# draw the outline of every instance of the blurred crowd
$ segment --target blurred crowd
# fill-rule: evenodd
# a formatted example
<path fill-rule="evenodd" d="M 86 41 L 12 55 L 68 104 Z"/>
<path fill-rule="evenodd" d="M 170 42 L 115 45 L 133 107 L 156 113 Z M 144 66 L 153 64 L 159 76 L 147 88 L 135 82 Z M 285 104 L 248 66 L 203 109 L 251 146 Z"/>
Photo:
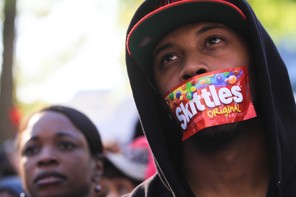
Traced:
<path fill-rule="evenodd" d="M 21 124 L 18 132 L 14 139 L 10 139 L 1 145 L 0 154 L 0 197 L 38 197 L 42 196 L 85 197 L 113 197 L 122 196 L 130 192 L 138 185 L 155 174 L 156 170 L 152 154 L 139 122 L 139 120 L 134 127 L 133 136 L 129 144 L 124 146 L 115 141 L 111 141 L 105 142 L 101 140 L 100 132 L 90 119 L 83 113 L 71 107 L 56 105 L 52 105 L 41 109 L 30 116 L 25 118 Z"/>

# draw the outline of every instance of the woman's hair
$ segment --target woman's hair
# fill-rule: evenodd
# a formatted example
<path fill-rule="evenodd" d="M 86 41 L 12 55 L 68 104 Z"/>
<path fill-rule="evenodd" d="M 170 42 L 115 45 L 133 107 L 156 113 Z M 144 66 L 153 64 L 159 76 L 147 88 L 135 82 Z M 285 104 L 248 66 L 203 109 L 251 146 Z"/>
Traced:
<path fill-rule="evenodd" d="M 101 139 L 99 132 L 97 128 L 94 124 L 86 115 L 79 111 L 73 108 L 60 105 L 52 105 L 44 108 L 33 114 L 49 111 L 60 113 L 67 117 L 76 128 L 83 134 L 86 139 L 90 149 L 91 154 L 94 155 L 101 155 L 103 151 L 103 147 Z M 21 127 L 20 131 L 24 130 L 27 126 L 28 122 L 27 122 Z"/>

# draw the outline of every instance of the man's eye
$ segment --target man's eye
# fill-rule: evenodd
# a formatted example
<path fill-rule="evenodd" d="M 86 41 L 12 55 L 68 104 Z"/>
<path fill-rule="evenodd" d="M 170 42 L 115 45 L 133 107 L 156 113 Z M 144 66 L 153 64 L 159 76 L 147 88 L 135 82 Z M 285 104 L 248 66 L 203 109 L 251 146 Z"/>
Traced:
<path fill-rule="evenodd" d="M 163 56 L 161 60 L 162 63 L 165 64 L 177 59 L 178 57 L 175 55 L 171 54 L 167 54 Z"/>
<path fill-rule="evenodd" d="M 23 150 L 22 155 L 26 156 L 30 156 L 36 154 L 39 150 L 37 146 L 28 146 Z"/>
<path fill-rule="evenodd" d="M 222 40 L 222 39 L 218 37 L 212 37 L 208 39 L 206 43 L 206 46 L 211 46 L 209 45 L 217 44 L 223 41 Z"/>
<path fill-rule="evenodd" d="M 76 147 L 74 143 L 70 142 L 62 142 L 59 144 L 59 148 L 63 150 L 71 150 L 75 148 Z"/>

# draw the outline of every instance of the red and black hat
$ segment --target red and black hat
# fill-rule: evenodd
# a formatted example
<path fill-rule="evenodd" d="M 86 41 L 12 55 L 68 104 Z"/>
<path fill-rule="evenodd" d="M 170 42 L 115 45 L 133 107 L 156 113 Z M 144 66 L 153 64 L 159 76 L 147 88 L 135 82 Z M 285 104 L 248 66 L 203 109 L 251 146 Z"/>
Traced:
<path fill-rule="evenodd" d="M 150 70 L 152 58 L 152 53 L 156 45 L 165 34 L 179 26 L 195 22 L 205 21 L 222 23 L 242 33 L 246 30 L 246 17 L 242 11 L 237 6 L 226 0 L 146 0 L 138 9 L 132 21 L 133 26 L 131 28 L 127 36 L 126 45 L 128 54 L 132 57 L 137 64 L 142 68 L 144 72 L 149 72 Z"/>

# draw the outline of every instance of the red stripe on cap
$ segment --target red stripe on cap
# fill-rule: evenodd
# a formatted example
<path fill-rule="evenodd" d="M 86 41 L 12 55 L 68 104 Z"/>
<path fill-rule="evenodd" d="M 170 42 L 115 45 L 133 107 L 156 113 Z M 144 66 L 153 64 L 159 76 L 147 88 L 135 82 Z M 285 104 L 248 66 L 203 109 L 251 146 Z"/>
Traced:
<path fill-rule="evenodd" d="M 134 26 L 129 33 L 127 37 L 126 44 L 127 50 L 129 55 L 132 56 L 129 45 L 129 41 L 131 36 L 137 27 L 144 21 L 148 19 L 149 19 L 149 17 L 161 11 L 170 8 L 168 7 L 178 6 L 179 4 L 197 2 L 214 2 L 224 4 L 229 6 L 236 10 L 242 17 L 245 21 L 246 19 L 246 17 L 244 13 L 235 5 L 225 0 L 178 0 L 180 1 L 175 1 L 162 6 L 152 11 L 139 20 Z"/>

